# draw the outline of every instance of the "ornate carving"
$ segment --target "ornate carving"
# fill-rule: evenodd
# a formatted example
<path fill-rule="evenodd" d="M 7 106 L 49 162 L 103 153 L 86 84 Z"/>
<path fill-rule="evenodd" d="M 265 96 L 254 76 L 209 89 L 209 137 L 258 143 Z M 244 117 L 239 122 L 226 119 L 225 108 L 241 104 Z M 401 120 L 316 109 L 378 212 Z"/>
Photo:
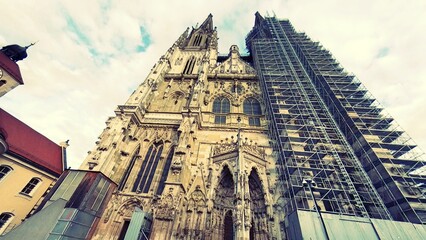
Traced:
<path fill-rule="evenodd" d="M 227 153 L 234 151 L 236 151 L 238 146 L 236 142 L 226 142 L 220 141 L 222 142 L 213 147 L 213 156 L 215 156 Z"/>
<path fill-rule="evenodd" d="M 230 142 L 227 138 L 226 141 L 220 141 L 222 142 L 216 144 L 213 148 L 213 156 L 215 156 L 231 152 L 237 150 L 238 146 L 237 140 L 234 140 L 233 135 Z M 240 144 L 240 148 L 262 159 L 264 159 L 265 155 L 265 150 L 261 147 L 259 146 L 251 140 L 249 142 L 248 138 L 245 138 Z"/>
<path fill-rule="evenodd" d="M 175 155 L 173 160 L 171 168 L 173 175 L 177 175 L 181 172 L 182 168 L 182 155 Z"/>
<path fill-rule="evenodd" d="M 156 213 L 156 217 L 157 219 L 168 220 L 170 221 L 174 219 L 175 211 L 174 202 L 173 197 L 171 193 L 170 193 L 161 199 L 161 203 L 157 206 Z"/>
<path fill-rule="evenodd" d="M 206 206 L 206 202 L 204 193 L 201 190 L 199 185 L 197 185 L 196 188 L 196 190 L 191 194 L 190 201 L 191 204 L 188 205 L 188 208 L 192 208 L 195 211 L 199 212 L 203 212 Z"/>

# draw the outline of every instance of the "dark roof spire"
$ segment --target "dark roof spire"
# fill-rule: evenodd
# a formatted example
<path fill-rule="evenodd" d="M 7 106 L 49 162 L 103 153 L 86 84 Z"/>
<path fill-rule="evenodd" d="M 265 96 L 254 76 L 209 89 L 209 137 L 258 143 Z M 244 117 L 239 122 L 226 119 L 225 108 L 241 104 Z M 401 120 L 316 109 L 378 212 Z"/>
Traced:
<path fill-rule="evenodd" d="M 264 19 L 261 14 L 257 11 L 255 14 L 255 26 L 259 26 L 262 24 L 260 23 L 264 21 Z"/>
<path fill-rule="evenodd" d="M 22 47 L 16 44 L 9 45 L 5 46 L 1 49 L 0 50 L 1 51 L 8 57 L 13 61 L 16 62 L 25 59 L 28 55 L 26 51 L 29 47 L 33 46 L 36 43 L 31 43 L 31 44 L 24 47 Z"/>
<path fill-rule="evenodd" d="M 200 28 L 208 31 L 213 31 L 213 22 L 212 17 L 214 16 L 210 13 L 206 19 L 200 26 Z"/>

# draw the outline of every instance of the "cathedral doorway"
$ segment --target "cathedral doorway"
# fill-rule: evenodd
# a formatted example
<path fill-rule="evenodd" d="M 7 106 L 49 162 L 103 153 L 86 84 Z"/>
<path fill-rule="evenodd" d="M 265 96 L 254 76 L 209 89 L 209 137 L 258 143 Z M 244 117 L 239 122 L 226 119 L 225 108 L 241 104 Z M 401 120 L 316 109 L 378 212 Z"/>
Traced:
<path fill-rule="evenodd" d="M 252 219 L 250 231 L 250 239 L 254 239 L 259 240 L 268 239 L 267 221 L 267 217 L 265 201 L 263 189 L 259 176 L 254 168 L 249 175 L 249 190 L 251 203 L 250 204 L 250 211 L 252 215 L 251 218 Z"/>
<path fill-rule="evenodd" d="M 225 215 L 224 222 L 224 240 L 234 240 L 234 231 L 233 222 L 232 211 L 230 210 L 229 209 Z"/>
<path fill-rule="evenodd" d="M 234 226 L 234 216 L 233 218 L 234 200 L 235 196 L 234 195 L 235 184 L 231 172 L 227 166 L 225 166 L 222 171 L 219 178 L 219 183 L 216 189 L 213 219 L 214 226 L 213 233 L 213 239 L 220 239 L 233 240 L 235 235 Z"/>

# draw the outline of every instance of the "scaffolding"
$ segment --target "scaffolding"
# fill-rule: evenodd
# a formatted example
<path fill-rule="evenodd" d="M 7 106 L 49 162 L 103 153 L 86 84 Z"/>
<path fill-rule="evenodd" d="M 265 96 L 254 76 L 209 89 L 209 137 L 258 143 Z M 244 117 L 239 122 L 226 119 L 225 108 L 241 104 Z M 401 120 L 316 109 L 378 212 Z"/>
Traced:
<path fill-rule="evenodd" d="M 247 37 L 246 41 L 256 67 L 263 90 L 272 137 L 276 140 L 276 149 L 280 154 L 277 170 L 283 187 L 282 191 L 286 201 L 286 215 L 298 209 L 313 211 L 313 200 L 317 200 L 321 212 L 384 219 L 392 219 L 417 223 L 426 222 L 425 176 L 415 173 L 425 165 L 424 156 L 389 115 L 384 113 L 383 109 L 354 75 L 347 73 L 328 51 L 317 42 L 313 42 L 303 33 L 296 32 L 288 20 L 278 20 L 272 16 L 257 24 Z M 302 181 L 311 178 L 316 184 L 312 195 Z"/>

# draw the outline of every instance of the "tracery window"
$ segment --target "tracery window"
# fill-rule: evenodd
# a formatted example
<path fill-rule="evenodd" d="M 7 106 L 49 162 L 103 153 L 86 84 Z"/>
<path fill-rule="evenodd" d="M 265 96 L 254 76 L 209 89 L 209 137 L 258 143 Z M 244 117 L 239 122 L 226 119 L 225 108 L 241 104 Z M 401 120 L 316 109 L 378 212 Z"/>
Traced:
<path fill-rule="evenodd" d="M 12 172 L 12 168 L 6 165 L 2 165 L 1 167 L 0 165 L 0 182 L 11 170 Z"/>
<path fill-rule="evenodd" d="M 13 215 L 14 214 L 8 213 L 4 213 L 0 214 L 0 234 L 5 226 L 6 228 L 7 223 L 12 219 Z"/>
<path fill-rule="evenodd" d="M 133 155 L 127 168 L 122 178 L 118 187 L 118 190 L 122 191 L 126 185 L 127 181 L 134 166 L 137 158 L 138 158 L 139 152 L 140 149 L 138 148 Z"/>
<path fill-rule="evenodd" d="M 260 115 L 262 114 L 261 109 L 260 103 L 257 100 L 253 98 L 246 98 L 243 104 L 243 112 L 248 115 L 249 119 L 249 125 L 252 126 L 260 126 Z"/>
<path fill-rule="evenodd" d="M 172 147 L 167 157 L 167 159 L 164 165 L 161 177 L 158 188 L 156 193 L 157 195 L 161 195 L 163 191 L 165 186 L 165 182 L 167 179 L 168 174 L 172 161 L 172 160 L 174 153 L 174 147 Z"/>
<path fill-rule="evenodd" d="M 41 181 L 41 179 L 37 178 L 32 178 L 21 191 L 21 193 L 28 195 L 31 195 L 34 191 L 37 186 Z"/>
<path fill-rule="evenodd" d="M 148 193 L 159 161 L 161 154 L 162 154 L 163 146 L 162 142 L 158 142 L 150 146 L 147 152 L 138 174 L 135 182 L 132 189 L 133 192 L 144 193 Z"/>
<path fill-rule="evenodd" d="M 225 124 L 226 122 L 226 116 L 229 112 L 230 114 L 230 101 L 225 97 L 219 97 L 215 99 L 213 103 L 213 112 L 215 115 L 215 123 L 218 124 Z"/>
<path fill-rule="evenodd" d="M 195 35 L 194 39 L 193 40 L 193 44 L 191 45 L 196 46 L 200 46 L 200 45 L 202 41 L 202 35 L 197 35 L 199 34 Z"/>
<path fill-rule="evenodd" d="M 194 56 L 192 56 L 188 59 L 183 71 L 183 74 L 192 74 L 196 60 Z"/>

